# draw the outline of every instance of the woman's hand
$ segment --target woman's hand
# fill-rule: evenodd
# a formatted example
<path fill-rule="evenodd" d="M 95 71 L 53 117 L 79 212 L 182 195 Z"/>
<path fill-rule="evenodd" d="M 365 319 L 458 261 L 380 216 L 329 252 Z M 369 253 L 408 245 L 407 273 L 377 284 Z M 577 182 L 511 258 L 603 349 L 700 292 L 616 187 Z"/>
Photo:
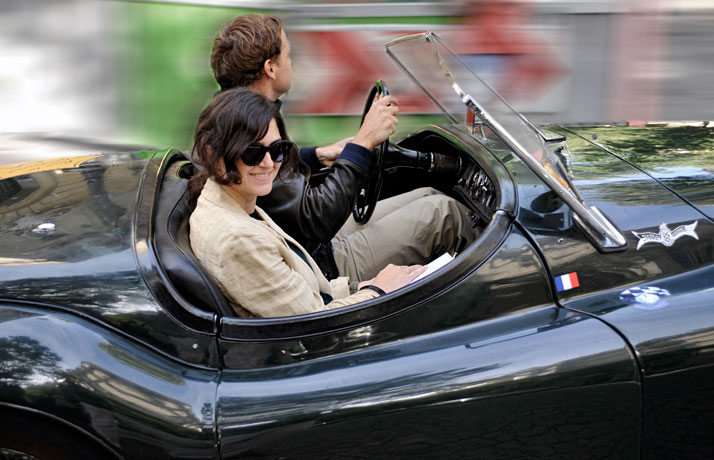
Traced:
<path fill-rule="evenodd" d="M 397 106 L 397 101 L 393 96 L 387 95 L 374 102 L 364 119 L 362 126 L 352 142 L 371 150 L 384 141 L 395 131 L 398 121 L 396 116 L 399 110 Z"/>
<path fill-rule="evenodd" d="M 389 264 L 377 274 L 377 275 L 372 281 L 367 283 L 378 287 L 387 293 L 391 292 L 408 284 L 426 269 L 426 266 L 421 265 L 401 266 Z"/>

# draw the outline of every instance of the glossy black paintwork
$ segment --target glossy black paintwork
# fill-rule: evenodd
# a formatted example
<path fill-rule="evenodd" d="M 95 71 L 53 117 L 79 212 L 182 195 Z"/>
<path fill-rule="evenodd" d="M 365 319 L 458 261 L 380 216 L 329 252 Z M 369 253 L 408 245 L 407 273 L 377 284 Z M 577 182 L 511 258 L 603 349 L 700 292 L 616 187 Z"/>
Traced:
<path fill-rule="evenodd" d="M 541 456 L 607 458 L 617 454 L 636 459 L 638 453 L 639 417 L 639 386 L 637 370 L 627 347 L 617 334 L 596 320 L 546 306 L 524 312 L 400 341 L 316 360 L 264 369 L 226 372 L 219 390 L 219 418 L 223 455 L 280 458 L 321 458 L 373 456 L 395 458 L 431 457 L 514 458 Z M 363 338 L 372 335 L 370 329 L 362 328 Z"/>
<path fill-rule="evenodd" d="M 18 184 L 22 190 L 0 204 L 0 299 L 48 306 L 85 315 L 178 359 L 199 365 L 216 366 L 215 339 L 209 335 L 191 332 L 184 324 L 177 321 L 155 300 L 139 272 L 133 251 L 134 223 L 137 206 L 137 191 L 148 162 L 136 154 L 110 154 L 83 163 L 79 168 L 46 171 L 15 177 L 5 181 Z M 56 231 L 49 233 L 36 232 L 38 225 L 53 223 Z"/>
<path fill-rule="evenodd" d="M 682 197 L 696 206 L 711 218 L 714 218 L 714 172 L 711 167 L 714 162 L 714 129 L 700 126 L 675 126 L 573 128 L 563 131 L 577 136 L 614 154 L 645 172 Z"/>
<path fill-rule="evenodd" d="M 3 357 L 0 413 L 8 406 L 20 407 L 61 418 L 98 440 L 108 449 L 123 457 L 141 459 L 192 457 L 197 458 L 217 458 L 214 422 L 214 399 L 218 373 L 196 370 L 162 357 L 154 351 L 141 346 L 119 334 L 73 315 L 27 307 L 14 307 L 0 304 L 0 348 Z"/>
<path fill-rule="evenodd" d="M 574 162 L 574 181 L 587 201 L 603 210 L 628 239 L 625 252 L 606 254 L 597 251 L 573 222 L 569 211 L 494 138 L 478 141 L 458 127 L 430 127 L 404 141 L 470 156 L 499 187 L 498 204 L 478 244 L 466 249 L 449 268 L 396 294 L 339 311 L 294 318 L 256 320 L 219 317 L 184 304 L 163 274 L 153 248 L 153 210 L 167 166 L 179 152 L 101 157 L 71 171 L 39 173 L 0 191 L 20 196 L 0 220 L 0 351 L 3 355 L 0 412 L 9 405 L 46 413 L 71 423 L 118 455 L 130 458 L 219 458 L 254 457 L 311 458 L 359 457 L 396 458 L 571 458 L 710 457 L 714 408 L 709 399 L 713 379 L 712 315 L 707 307 L 713 290 L 714 228 L 708 216 L 708 181 L 694 183 L 695 193 L 669 183 L 650 163 L 617 156 L 563 128 L 553 131 L 567 135 Z M 665 309 L 640 311 L 618 299 L 624 288 L 644 284 L 671 290 L 672 299 Z M 638 250 L 635 232 L 656 231 L 663 221 L 672 227 L 697 220 L 698 240 L 685 236 L 670 247 L 649 244 Z M 556 294 L 552 276 L 578 271 L 581 287 Z M 47 220 L 58 224 L 54 235 L 31 232 Z M 469 199 L 457 181 L 455 195 Z"/>
<path fill-rule="evenodd" d="M 644 377 L 643 384 L 643 452 L 646 457 L 671 458 L 711 458 L 714 452 L 714 404 L 710 396 L 714 390 L 714 322 L 711 311 L 713 295 L 714 266 L 704 268 L 642 284 L 668 290 L 671 294 L 671 300 L 659 310 L 644 310 L 620 300 L 621 289 L 612 290 L 565 304 L 568 308 L 596 315 L 611 324 L 628 337 L 634 348 Z"/>
<path fill-rule="evenodd" d="M 116 154 L 91 160 L 74 169 L 42 171 L 3 180 L 3 190 L 17 189 L 3 194 L 3 200 L 0 204 L 0 257 L 19 260 L 15 265 L 3 264 L 3 279 L 16 279 L 42 277 L 43 273 L 34 274 L 44 268 L 36 262 L 45 261 L 46 265 L 59 263 L 68 264 L 66 271 L 83 275 L 102 271 L 103 266 L 109 274 L 132 266 L 120 257 L 115 260 L 114 255 L 131 247 L 131 233 L 130 224 L 135 203 L 136 190 L 145 163 L 134 154 Z M 53 232 L 42 233 L 37 226 L 51 222 L 57 226 Z M 45 269 L 44 274 L 57 273 L 58 270 Z M 22 265 L 24 259 L 29 265 Z"/>
<path fill-rule="evenodd" d="M 714 405 L 709 397 L 714 389 L 714 316 L 711 311 L 711 300 L 714 296 L 714 230 L 709 217 L 714 190 L 711 178 L 698 174 L 686 180 L 700 196 L 676 186 L 683 168 L 672 164 L 666 150 L 662 153 L 665 162 L 663 167 L 648 166 L 647 158 L 657 152 L 630 151 L 627 155 L 617 151 L 627 162 L 598 149 L 598 143 L 607 141 L 608 129 L 584 130 L 591 138 L 570 136 L 569 142 L 576 184 L 586 199 L 603 208 L 628 238 L 629 246 L 625 253 L 599 256 L 567 234 L 561 235 L 562 241 L 540 235 L 536 236 L 555 274 L 577 271 L 584 289 L 574 289 L 571 293 L 560 296 L 562 304 L 568 308 L 594 315 L 611 325 L 627 339 L 635 351 L 643 377 L 643 411 L 642 452 L 644 458 L 711 458 L 714 453 Z M 671 247 L 650 243 L 639 248 L 632 231 L 658 231 L 659 224 L 666 223 L 670 229 L 695 222 L 698 240 L 688 236 L 677 239 Z M 632 286 L 651 286 L 668 290 L 672 297 L 664 307 L 654 310 L 638 308 L 621 300 L 620 293 Z M 678 159 L 702 164 L 705 158 L 695 158 L 697 154 L 712 156 L 711 152 L 687 151 L 679 141 Z M 689 130 L 689 135 L 708 136 L 707 130 Z M 647 130 L 641 136 L 663 135 L 662 130 Z M 585 276 L 597 279 L 597 283 L 588 282 Z M 657 138 L 651 138 L 650 145 L 657 144 Z M 592 133 L 599 138 L 593 142 Z"/>
<path fill-rule="evenodd" d="M 597 206 L 625 236 L 628 245 L 625 251 L 604 255 L 598 252 L 588 240 L 583 232 L 573 225 L 569 209 L 552 196 L 548 188 L 534 177 L 521 163 L 510 161 L 506 164 L 519 185 L 519 220 L 532 236 L 546 259 L 552 277 L 577 271 L 581 287 L 559 294 L 559 299 L 564 300 L 593 293 L 618 286 L 626 286 L 680 273 L 710 265 L 714 259 L 714 225 L 707 216 L 643 172 L 589 142 L 574 136 L 568 139 L 568 145 L 573 158 L 574 183 L 589 205 Z M 660 224 L 665 223 L 673 230 L 679 225 L 690 224 L 697 221 L 698 240 L 687 236 L 680 238 L 670 248 L 659 244 L 648 244 L 637 249 L 639 239 L 631 232 L 658 232 Z M 494 145 L 494 151 L 498 153 L 499 145 Z"/>

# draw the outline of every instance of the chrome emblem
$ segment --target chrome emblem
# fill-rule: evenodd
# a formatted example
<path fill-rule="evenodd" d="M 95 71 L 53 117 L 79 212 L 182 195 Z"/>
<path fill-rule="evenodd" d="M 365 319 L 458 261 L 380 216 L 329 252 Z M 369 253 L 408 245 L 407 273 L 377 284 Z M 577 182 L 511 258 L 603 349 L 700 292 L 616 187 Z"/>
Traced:
<path fill-rule="evenodd" d="M 666 223 L 662 223 L 659 227 L 659 233 L 645 232 L 640 233 L 632 231 L 633 234 L 639 239 L 637 249 L 638 250 L 647 243 L 658 243 L 668 247 L 673 245 L 676 240 L 684 236 L 690 236 L 698 240 L 698 236 L 695 231 L 698 221 L 696 221 L 690 224 L 679 226 L 673 230 L 670 230 Z"/>
<path fill-rule="evenodd" d="M 671 297 L 671 294 L 668 290 L 651 286 L 645 286 L 643 287 L 633 287 L 623 291 L 620 295 L 620 299 L 638 309 L 643 310 L 656 310 L 667 306 Z"/>

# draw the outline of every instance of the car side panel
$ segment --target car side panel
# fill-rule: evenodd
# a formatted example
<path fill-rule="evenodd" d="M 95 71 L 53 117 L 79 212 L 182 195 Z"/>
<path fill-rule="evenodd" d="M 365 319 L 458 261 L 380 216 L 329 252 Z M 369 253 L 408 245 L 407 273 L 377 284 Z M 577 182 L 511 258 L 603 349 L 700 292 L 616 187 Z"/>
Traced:
<path fill-rule="evenodd" d="M 610 290 L 589 298 L 582 299 L 566 304 L 568 308 L 596 315 L 619 330 L 633 344 L 644 375 L 643 388 L 643 458 L 714 458 L 714 388 L 714 314 L 712 310 L 714 265 L 698 270 L 641 284 L 635 287 L 654 287 L 668 291 L 671 297 L 651 305 L 633 303 L 631 297 L 623 294 L 624 289 Z"/>
<path fill-rule="evenodd" d="M 223 458 L 397 458 L 639 458 L 640 392 L 639 378 L 630 353 L 619 336 L 596 319 L 550 307 L 543 308 L 449 331 L 325 359 L 257 371 L 232 371 L 225 374 L 220 384 L 219 415 Z"/>
<path fill-rule="evenodd" d="M 134 459 L 187 458 L 217 459 L 217 448 L 214 412 L 217 372 L 197 369 L 170 360 L 153 350 L 138 345 L 120 334 L 89 321 L 61 312 L 5 303 L 0 306 L 0 410 L 25 410 L 48 415 L 47 420 L 58 418 L 98 439 L 121 456 Z"/>
<path fill-rule="evenodd" d="M 630 348 L 614 330 L 595 318 L 555 307 L 542 264 L 528 240 L 515 228 L 492 257 L 457 283 L 430 299 L 390 317 L 327 334 L 270 341 L 222 341 L 225 361 L 236 367 L 222 374 L 218 395 L 219 436 L 223 458 L 253 457 L 286 458 L 527 458 L 538 457 L 639 458 L 640 403 L 640 377 Z M 241 359 L 254 367 L 238 369 Z"/>

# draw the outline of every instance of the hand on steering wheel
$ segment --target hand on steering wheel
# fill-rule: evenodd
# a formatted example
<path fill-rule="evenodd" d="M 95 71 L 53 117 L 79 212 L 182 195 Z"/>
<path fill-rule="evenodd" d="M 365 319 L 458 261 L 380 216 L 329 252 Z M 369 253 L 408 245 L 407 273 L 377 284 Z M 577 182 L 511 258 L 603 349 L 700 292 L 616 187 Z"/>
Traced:
<path fill-rule="evenodd" d="M 366 223 L 370 218 L 373 212 L 380 193 L 383 180 L 383 173 L 384 161 L 389 145 L 389 134 L 393 133 L 396 125 L 396 105 L 389 111 L 391 115 L 386 115 L 388 122 L 380 124 L 374 126 L 375 132 L 366 133 L 366 137 L 382 139 L 386 135 L 385 139 L 376 145 L 364 145 L 365 147 L 375 149 L 369 173 L 365 183 L 356 196 L 353 211 L 354 220 L 360 224 Z M 363 112 L 361 127 L 372 128 L 372 126 L 365 125 L 365 119 L 370 114 L 374 101 L 390 94 L 387 85 L 382 81 L 377 81 L 369 93 Z M 362 138 L 363 130 L 361 129 L 353 142 L 359 143 Z M 392 105 L 385 100 L 385 108 Z M 366 143 L 370 143 L 369 139 Z"/>

